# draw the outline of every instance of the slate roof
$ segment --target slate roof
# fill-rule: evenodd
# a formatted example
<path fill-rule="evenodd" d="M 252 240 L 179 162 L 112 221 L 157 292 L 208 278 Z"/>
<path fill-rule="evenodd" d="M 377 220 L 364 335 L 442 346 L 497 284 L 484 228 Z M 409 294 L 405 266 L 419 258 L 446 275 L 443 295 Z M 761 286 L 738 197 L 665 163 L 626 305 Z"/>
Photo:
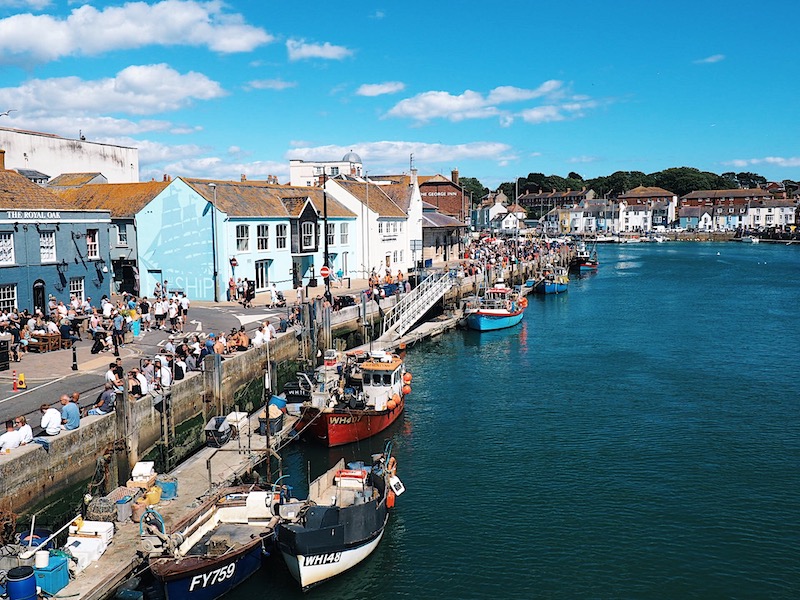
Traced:
<path fill-rule="evenodd" d="M 403 218 L 408 215 L 382 190 L 384 186 L 380 186 L 370 183 L 343 181 L 336 181 L 335 183 L 354 197 L 363 204 L 368 205 L 370 209 L 376 212 L 382 217 L 396 217 Z"/>
<path fill-rule="evenodd" d="M 436 212 L 423 212 L 422 219 L 422 228 L 434 228 L 432 227 L 440 228 L 447 227 L 451 228 L 460 227 L 464 227 L 464 224 L 457 219 L 447 215 Z"/>
<path fill-rule="evenodd" d="M 75 208 L 48 190 L 34 183 L 24 176 L 15 171 L 5 170 L 0 170 L 0 207 L 11 210 L 26 209 L 70 209 Z"/>
<path fill-rule="evenodd" d="M 109 210 L 113 218 L 132 217 L 143 208 L 168 186 L 170 182 L 158 181 L 137 183 L 101 184 L 92 184 L 76 187 L 52 190 L 52 192 L 80 209 L 100 209 Z"/>
<path fill-rule="evenodd" d="M 231 217 L 298 217 L 308 198 L 321 216 L 324 206 L 323 189 L 316 187 L 294 186 L 283 186 L 260 181 L 244 181 L 244 182 L 180 178 L 188 185 L 209 202 L 213 202 L 215 197 L 211 183 L 216 184 L 216 198 L 217 208 Z M 331 194 L 327 194 L 327 209 L 328 217 L 354 217 L 357 216 L 336 200 Z"/>
<path fill-rule="evenodd" d="M 49 175 L 42 173 L 37 170 L 29 169 L 16 169 L 17 172 L 31 180 L 36 179 L 49 179 Z"/>

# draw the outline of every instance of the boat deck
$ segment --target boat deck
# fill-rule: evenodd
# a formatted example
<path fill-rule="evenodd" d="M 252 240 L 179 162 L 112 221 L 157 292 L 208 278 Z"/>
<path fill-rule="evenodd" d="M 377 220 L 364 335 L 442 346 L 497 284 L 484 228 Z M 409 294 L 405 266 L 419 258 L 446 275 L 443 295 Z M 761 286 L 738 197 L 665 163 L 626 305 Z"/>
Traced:
<path fill-rule="evenodd" d="M 213 530 L 207 533 L 187 552 L 185 556 L 200 556 L 208 554 L 219 555 L 246 544 L 252 541 L 253 535 L 257 535 L 262 532 L 268 532 L 268 529 L 260 525 L 258 527 L 245 524 L 221 523 Z"/>
<path fill-rule="evenodd" d="M 164 517 L 167 530 L 197 508 L 199 499 L 208 494 L 210 481 L 216 487 L 225 487 L 237 477 L 250 470 L 267 456 L 266 437 L 258 435 L 258 410 L 249 419 L 249 431 L 234 439 L 230 440 L 219 449 L 206 447 L 197 452 L 169 474 L 178 479 L 178 497 L 170 501 L 162 501 L 157 507 L 158 512 Z M 79 598 L 83 600 L 100 600 L 107 597 L 142 564 L 143 560 L 137 554 L 140 545 L 139 524 L 130 522 L 114 524 L 116 531 L 112 542 L 99 560 L 92 563 L 73 580 L 59 593 L 59 597 Z M 269 438 L 272 450 L 276 451 L 288 443 L 297 417 L 285 415 L 283 428 L 279 434 Z M 233 526 L 249 538 L 263 529 L 250 525 L 242 524 Z M 240 538 L 237 532 L 234 538 L 237 542 Z"/>

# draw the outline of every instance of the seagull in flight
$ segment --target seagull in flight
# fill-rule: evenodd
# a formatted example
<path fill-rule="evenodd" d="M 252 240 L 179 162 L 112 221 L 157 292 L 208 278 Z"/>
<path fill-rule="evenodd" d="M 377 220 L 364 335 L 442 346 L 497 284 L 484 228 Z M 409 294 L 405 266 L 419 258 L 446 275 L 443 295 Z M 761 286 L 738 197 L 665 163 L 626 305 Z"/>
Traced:
<path fill-rule="evenodd" d="M 0 117 L 3 116 L 10 116 L 8 115 L 12 112 L 16 112 L 18 110 L 16 109 L 8 109 L 7 111 L 0 113 Z"/>

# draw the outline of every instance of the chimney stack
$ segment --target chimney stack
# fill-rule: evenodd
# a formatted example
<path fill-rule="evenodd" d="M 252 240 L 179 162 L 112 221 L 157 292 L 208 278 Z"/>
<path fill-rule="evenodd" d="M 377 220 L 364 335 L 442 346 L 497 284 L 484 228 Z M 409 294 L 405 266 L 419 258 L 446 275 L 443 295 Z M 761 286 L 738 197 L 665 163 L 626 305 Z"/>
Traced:
<path fill-rule="evenodd" d="M 412 186 L 417 184 L 418 182 L 418 173 L 416 168 L 412 168 L 411 171 L 410 182 Z"/>
<path fill-rule="evenodd" d="M 459 173 L 458 169 L 453 169 L 451 173 L 451 181 L 453 181 L 453 183 L 458 184 L 459 182 Z"/>
<path fill-rule="evenodd" d="M 245 182 L 247 179 L 246 174 L 241 174 L 240 176 L 240 180 L 241 182 Z"/>
<path fill-rule="evenodd" d="M 5 171 L 5 150 L 0 149 L 0 171 Z"/>

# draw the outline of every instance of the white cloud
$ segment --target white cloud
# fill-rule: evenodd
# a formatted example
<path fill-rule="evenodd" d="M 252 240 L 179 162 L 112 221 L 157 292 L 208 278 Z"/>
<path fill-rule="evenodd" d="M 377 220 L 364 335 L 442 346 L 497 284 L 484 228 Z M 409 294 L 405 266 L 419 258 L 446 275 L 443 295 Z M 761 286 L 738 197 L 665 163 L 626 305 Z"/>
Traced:
<path fill-rule="evenodd" d="M 318 160 L 331 160 L 331 156 L 338 158 L 353 149 L 369 166 L 370 171 L 380 170 L 401 171 L 408 168 L 409 155 L 414 154 L 414 160 L 418 165 L 448 163 L 460 160 L 485 160 L 506 161 L 512 158 L 511 147 L 506 144 L 497 142 L 474 142 L 466 144 L 446 145 L 447 144 L 400 141 L 381 141 L 377 142 L 367 142 L 344 146 L 337 145 L 298 147 L 291 150 L 285 154 L 287 159 Z"/>
<path fill-rule="evenodd" d="M 321 44 L 306 43 L 305 40 L 297 40 L 291 39 L 286 42 L 289 60 L 294 61 L 315 58 L 334 60 L 341 60 L 352 55 L 353 51 L 345 47 L 332 45 L 328 42 Z"/>
<path fill-rule="evenodd" d="M 380 10 L 376 10 L 370 17 L 371 19 L 380 20 L 384 18 L 386 13 Z"/>
<path fill-rule="evenodd" d="M 557 104 L 545 105 L 521 111 L 519 115 L 526 123 L 533 124 L 562 121 L 577 118 L 584 117 L 587 109 L 595 108 L 598 104 L 595 100 L 582 100 Z"/>
<path fill-rule="evenodd" d="M 572 157 L 567 160 L 568 163 L 573 164 L 577 164 L 590 163 L 595 162 L 599 160 L 599 158 L 594 156 L 578 156 L 576 157 Z"/>
<path fill-rule="evenodd" d="M 719 62 L 725 59 L 725 55 L 721 54 L 715 54 L 705 58 L 692 61 L 696 64 L 711 64 Z"/>
<path fill-rule="evenodd" d="M 151 5 L 144 2 L 130 2 L 121 6 L 107 7 L 100 10 L 86 4 L 75 9 L 65 19 L 48 15 L 19 14 L 0 20 L 0 61 L 12 62 L 30 59 L 37 62 L 45 62 L 72 55 L 96 55 L 115 50 L 133 49 L 151 45 L 175 46 L 203 46 L 220 53 L 246 52 L 275 39 L 263 29 L 246 24 L 240 14 L 223 14 L 221 1 L 201 2 L 193 0 L 164 0 Z"/>
<path fill-rule="evenodd" d="M 562 120 L 567 117 L 562 113 L 577 113 L 575 105 L 579 104 L 584 108 L 588 108 L 591 101 L 584 96 L 573 96 L 568 99 L 572 106 L 563 105 L 559 107 L 549 105 L 530 108 L 515 112 L 499 105 L 525 102 L 537 99 L 548 99 L 551 103 L 566 98 L 567 92 L 563 82 L 556 80 L 548 80 L 532 90 L 513 86 L 499 86 L 484 94 L 469 89 L 457 96 L 444 91 L 430 91 L 402 100 L 389 110 L 386 116 L 393 117 L 409 118 L 421 123 L 440 118 L 456 122 L 471 119 L 498 117 L 502 127 L 509 127 L 517 116 L 534 123 L 546 120 Z"/>
<path fill-rule="evenodd" d="M 405 88 L 405 84 L 401 82 L 393 81 L 391 82 L 387 82 L 376 84 L 364 84 L 359 87 L 356 92 L 357 95 L 370 97 L 395 93 L 401 91 Z"/>
<path fill-rule="evenodd" d="M 185 158 L 166 163 L 162 170 L 173 176 L 198 177 L 234 181 L 239 181 L 242 174 L 246 175 L 248 179 L 265 179 L 269 175 L 275 175 L 281 180 L 288 181 L 289 177 L 288 165 L 282 162 L 266 161 L 257 161 L 247 162 L 235 161 L 231 162 L 215 156 L 199 156 Z"/>
<path fill-rule="evenodd" d="M 800 157 L 781 157 L 769 156 L 769 157 L 746 159 L 736 159 L 722 163 L 723 164 L 739 168 L 742 168 L 755 165 L 763 165 L 763 164 L 776 166 L 784 168 L 795 168 L 800 167 Z"/>
<path fill-rule="evenodd" d="M 189 105 L 192 101 L 213 99 L 226 95 L 219 84 L 200 73 L 192 72 L 181 74 L 165 64 L 129 66 L 112 78 L 87 81 L 74 76 L 59 78 L 30 80 L 15 88 L 0 88 L 0 106 L 6 105 L 13 106 L 26 116 L 35 117 L 46 114 L 89 114 L 109 111 L 134 114 L 148 114 L 177 109 Z"/>
<path fill-rule="evenodd" d="M 0 0 L 0 7 L 17 8 L 28 8 L 34 10 L 40 10 L 50 5 L 52 1 L 48 0 Z"/>
<path fill-rule="evenodd" d="M 61 115 L 56 116 L 43 112 L 31 115 L 27 114 L 1 123 L 3 126 L 34 131 L 41 131 L 63 136 L 69 138 L 77 138 L 81 132 L 92 142 L 107 136 L 127 136 L 153 132 L 189 133 L 197 130 L 183 131 L 181 127 L 174 128 L 172 122 L 161 120 L 147 119 L 136 121 L 105 116 Z"/>
<path fill-rule="evenodd" d="M 285 81 L 280 79 L 265 79 L 263 80 L 255 80 L 248 82 L 244 89 L 249 90 L 256 89 L 261 90 L 267 89 L 280 91 L 298 86 L 296 82 Z"/>

